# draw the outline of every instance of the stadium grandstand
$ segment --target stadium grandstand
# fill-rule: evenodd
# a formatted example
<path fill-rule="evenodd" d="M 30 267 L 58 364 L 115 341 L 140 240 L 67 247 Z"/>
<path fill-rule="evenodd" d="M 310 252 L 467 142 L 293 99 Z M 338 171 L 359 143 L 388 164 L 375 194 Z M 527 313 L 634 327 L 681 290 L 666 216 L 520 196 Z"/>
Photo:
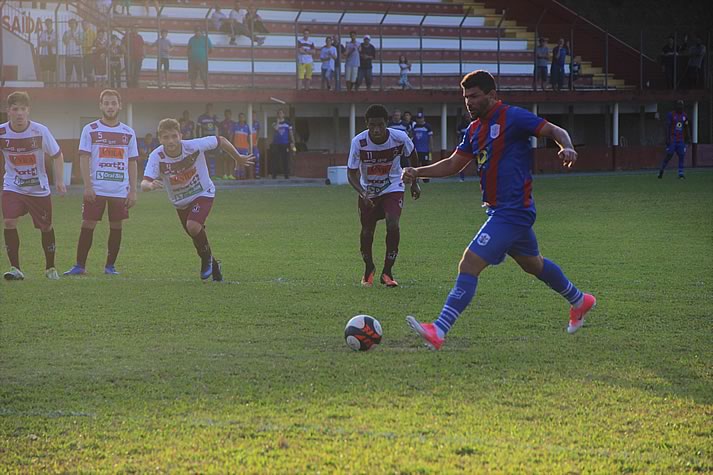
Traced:
<path fill-rule="evenodd" d="M 181 116 L 185 109 L 195 119 L 209 102 L 220 119 L 225 109 L 252 117 L 255 112 L 262 126 L 257 145 L 261 151 L 263 176 L 267 171 L 271 124 L 279 108 L 284 108 L 294 124 L 299 147 L 294 160 L 294 174 L 304 177 L 326 177 L 328 166 L 344 166 L 350 138 L 361 129 L 361 116 L 369 103 L 380 102 L 390 108 L 422 113 L 433 126 L 437 154 L 448 155 L 458 140 L 455 131 L 464 108 L 458 83 L 465 72 L 485 68 L 495 76 L 503 99 L 530 109 L 568 128 L 581 154 L 580 171 L 655 168 L 664 154 L 662 118 L 676 99 L 683 99 L 692 121 L 692 143 L 687 160 L 692 166 L 713 166 L 711 118 L 710 30 L 698 27 L 693 17 L 688 28 L 670 28 L 677 48 L 699 35 L 706 47 L 699 80 L 687 78 L 688 51 L 675 55 L 673 71 L 664 71 L 659 53 L 666 37 L 644 37 L 642 32 L 624 40 L 561 2 L 546 0 L 423 1 L 305 0 L 218 1 L 214 2 L 187 1 L 133 2 L 127 9 L 101 1 L 34 2 L 0 1 L 2 12 L 2 53 L 0 57 L 3 97 L 14 90 L 28 90 L 34 101 L 34 113 L 56 133 L 70 162 L 79 160 L 74 152 L 82 126 L 96 117 L 96 100 L 101 84 L 76 74 L 67 77 L 68 51 L 63 38 L 71 20 L 105 30 L 127 46 L 120 60 L 125 120 L 140 136 L 153 131 L 160 118 Z M 339 47 L 333 91 L 320 88 L 319 51 L 328 36 L 344 46 L 353 30 L 361 43 L 366 35 L 375 49 L 372 90 L 347 91 L 343 49 Z M 552 52 L 561 38 L 565 46 L 563 77 L 556 91 L 548 82 L 544 90 L 534 74 L 538 45 Z M 207 59 L 207 84 L 191 87 L 187 47 L 196 30 L 205 30 L 212 48 Z M 240 8 L 254 8 L 261 23 L 260 38 L 226 33 L 216 9 L 228 19 L 237 2 Z M 307 27 L 317 50 L 311 90 L 300 90 L 296 41 Z M 126 88 L 126 76 L 132 42 L 124 39 L 134 29 L 144 43 L 138 82 Z M 48 18 L 55 28 L 54 74 L 50 81 L 43 72 L 41 38 Z M 158 37 L 163 29 L 172 46 L 166 87 L 160 87 Z M 546 148 L 552 144 L 532 140 L 536 151 L 536 172 L 559 170 L 559 165 Z M 410 90 L 399 87 L 401 55 L 410 59 Z M 105 70 L 111 70 L 107 53 Z M 74 180 L 80 179 L 75 165 Z"/>

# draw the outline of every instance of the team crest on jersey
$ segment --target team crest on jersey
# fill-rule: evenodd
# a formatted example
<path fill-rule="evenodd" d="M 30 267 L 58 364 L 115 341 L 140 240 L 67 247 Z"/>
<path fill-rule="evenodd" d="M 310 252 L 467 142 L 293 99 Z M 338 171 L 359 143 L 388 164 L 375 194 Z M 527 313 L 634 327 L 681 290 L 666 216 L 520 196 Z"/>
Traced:
<path fill-rule="evenodd" d="M 91 123 L 90 126 L 91 129 L 96 129 L 98 128 L 98 124 L 96 123 Z"/>
<path fill-rule="evenodd" d="M 6 130 L 3 126 L 1 129 L 0 127 L 0 135 L 2 135 L 6 134 Z"/>
<path fill-rule="evenodd" d="M 361 147 L 366 147 L 367 145 L 367 140 L 365 139 L 360 139 L 360 143 L 359 141 Z"/>
<path fill-rule="evenodd" d="M 682 129 L 683 127 L 683 123 L 679 121 L 679 122 L 676 123 L 676 128 L 678 129 Z"/>
<path fill-rule="evenodd" d="M 490 138 L 493 139 L 497 138 L 500 134 L 500 124 L 492 124 L 490 128 Z"/>
<path fill-rule="evenodd" d="M 490 239 L 490 238 L 489 234 L 485 233 L 481 233 L 478 237 L 477 239 L 477 243 L 481 246 L 483 246 L 487 245 Z"/>

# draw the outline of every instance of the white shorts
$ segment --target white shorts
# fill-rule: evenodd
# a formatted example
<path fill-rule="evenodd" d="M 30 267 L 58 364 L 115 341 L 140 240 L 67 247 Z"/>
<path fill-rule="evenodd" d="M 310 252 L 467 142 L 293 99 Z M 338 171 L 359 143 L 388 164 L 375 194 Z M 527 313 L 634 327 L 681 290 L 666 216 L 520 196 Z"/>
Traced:
<path fill-rule="evenodd" d="M 358 66 L 350 67 L 352 66 L 345 66 L 345 78 L 347 82 L 356 82 L 358 73 Z"/>

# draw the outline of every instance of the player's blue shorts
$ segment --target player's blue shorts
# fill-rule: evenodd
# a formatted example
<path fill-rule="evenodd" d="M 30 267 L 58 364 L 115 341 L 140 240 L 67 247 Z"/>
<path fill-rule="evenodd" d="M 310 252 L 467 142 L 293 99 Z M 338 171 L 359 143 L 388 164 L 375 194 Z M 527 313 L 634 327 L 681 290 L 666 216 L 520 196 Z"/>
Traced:
<path fill-rule="evenodd" d="M 503 262 L 507 254 L 511 255 L 538 256 L 539 252 L 537 240 L 531 224 L 515 224 L 501 216 L 494 214 L 487 219 L 467 248 L 491 265 L 497 265 Z"/>
<path fill-rule="evenodd" d="M 666 148 L 666 154 L 672 154 L 676 153 L 680 157 L 685 157 L 686 151 L 686 144 L 681 142 L 671 142 Z"/>

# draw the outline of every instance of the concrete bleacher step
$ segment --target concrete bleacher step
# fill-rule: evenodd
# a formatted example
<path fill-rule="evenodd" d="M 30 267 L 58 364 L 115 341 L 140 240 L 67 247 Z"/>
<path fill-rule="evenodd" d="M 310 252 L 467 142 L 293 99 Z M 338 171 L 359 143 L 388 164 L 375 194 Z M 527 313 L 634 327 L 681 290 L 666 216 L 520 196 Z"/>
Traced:
<path fill-rule="evenodd" d="M 9 80 L 3 82 L 3 87 L 14 88 L 30 88 L 45 87 L 45 83 L 41 81 L 19 80 Z"/>

